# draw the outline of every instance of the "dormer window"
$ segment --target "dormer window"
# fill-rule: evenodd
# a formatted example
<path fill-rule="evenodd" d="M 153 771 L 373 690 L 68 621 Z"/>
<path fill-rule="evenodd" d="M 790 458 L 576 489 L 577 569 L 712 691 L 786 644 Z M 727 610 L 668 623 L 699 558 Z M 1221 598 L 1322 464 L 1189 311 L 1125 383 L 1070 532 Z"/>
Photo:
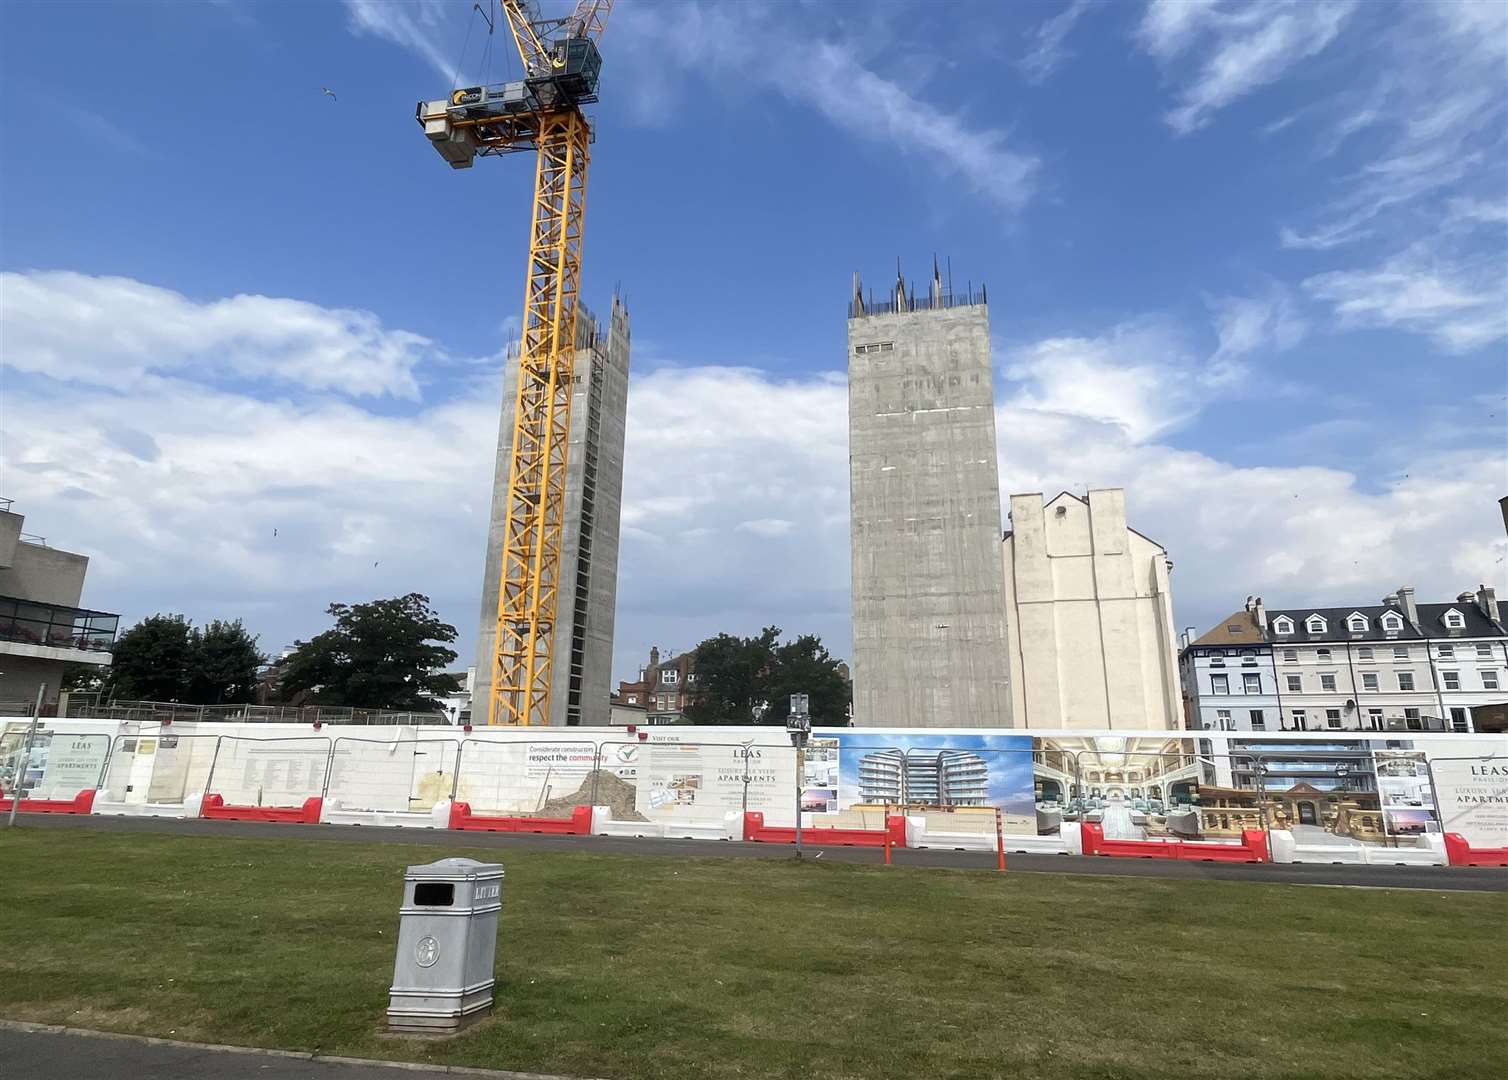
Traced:
<path fill-rule="evenodd" d="M 1275 619 L 1272 624 L 1273 632 L 1278 635 L 1291 635 L 1294 631 L 1294 624 L 1292 620 L 1284 615 Z"/>
<path fill-rule="evenodd" d="M 1312 635 L 1325 633 L 1327 628 L 1327 621 L 1322 617 L 1317 615 L 1312 615 L 1306 619 L 1305 624 L 1306 632 Z"/>
<path fill-rule="evenodd" d="M 660 680 L 663 685 L 672 685 L 677 684 L 679 672 L 675 669 L 666 669 L 661 671 L 661 678 Z"/>
<path fill-rule="evenodd" d="M 1388 632 L 1398 632 L 1402 630 L 1403 626 L 1403 621 L 1400 615 L 1389 613 L 1382 617 L 1381 622 L 1382 628 Z"/>
<path fill-rule="evenodd" d="M 1458 611 L 1451 609 L 1445 613 L 1442 620 L 1447 629 L 1465 629 L 1465 620 L 1463 615 Z"/>
<path fill-rule="evenodd" d="M 1365 633 L 1369 628 L 1369 619 L 1360 613 L 1352 613 L 1347 620 L 1347 628 L 1350 633 Z"/>

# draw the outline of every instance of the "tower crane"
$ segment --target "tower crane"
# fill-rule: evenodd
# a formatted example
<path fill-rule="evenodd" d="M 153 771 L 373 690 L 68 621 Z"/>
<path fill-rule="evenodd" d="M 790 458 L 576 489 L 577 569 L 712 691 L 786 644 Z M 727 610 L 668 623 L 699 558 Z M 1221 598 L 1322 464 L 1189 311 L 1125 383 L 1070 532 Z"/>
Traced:
<path fill-rule="evenodd" d="M 595 101 L 601 62 L 597 45 L 614 0 L 578 0 L 569 17 L 542 19 L 533 0 L 500 0 L 526 76 L 518 82 L 454 89 L 447 100 L 420 102 L 415 115 L 432 145 L 454 169 L 469 168 L 476 158 L 534 150 L 536 165 L 522 332 L 505 512 L 489 526 L 501 530 L 501 577 L 488 723 L 514 725 L 549 724 L 554 634 L 558 594 L 586 182 L 592 131 L 581 106 Z"/>

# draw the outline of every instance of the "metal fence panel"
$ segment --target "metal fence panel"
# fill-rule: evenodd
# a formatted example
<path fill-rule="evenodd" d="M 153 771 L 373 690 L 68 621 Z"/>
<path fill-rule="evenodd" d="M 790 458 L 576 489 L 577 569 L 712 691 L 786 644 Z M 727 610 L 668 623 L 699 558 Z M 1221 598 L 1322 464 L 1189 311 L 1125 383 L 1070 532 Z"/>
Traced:
<path fill-rule="evenodd" d="M 794 748 L 787 746 L 762 746 L 747 742 L 686 742 L 665 740 L 603 742 L 600 747 L 595 802 L 610 808 L 612 820 L 691 825 L 721 824 L 729 813 L 764 812 L 767 824 L 794 824 L 796 793 Z"/>
<path fill-rule="evenodd" d="M 0 738 L 0 790 L 10 797 L 19 789 L 22 798 L 45 800 L 70 800 L 83 791 L 94 789 L 109 755 L 110 736 L 103 734 L 79 734 L 42 730 L 36 733 L 28 754 L 25 747 L 25 728 L 24 724 L 19 731 L 6 731 Z"/>
<path fill-rule="evenodd" d="M 218 793 L 228 805 L 298 807 L 308 798 L 320 796 L 324 786 L 333 740 L 324 736 L 297 736 L 266 738 L 242 736 L 222 736 L 211 766 L 204 793 Z"/>
<path fill-rule="evenodd" d="M 335 738 L 323 795 L 342 809 L 370 811 L 427 811 L 440 801 L 449 799 L 456 782 L 460 739 L 376 739 L 342 736 Z"/>
<path fill-rule="evenodd" d="M 114 739 L 100 786 L 103 799 L 115 803 L 155 804 L 171 806 L 182 805 L 189 794 L 203 793 L 221 736 L 208 734 L 176 734 L 155 732 L 120 734 Z"/>
<path fill-rule="evenodd" d="M 469 804 L 474 814 L 523 816 L 568 819 L 576 806 L 590 805 L 591 789 L 597 758 L 597 743 L 587 740 L 544 738 L 468 738 L 462 741 L 456 776 L 455 800 Z"/>

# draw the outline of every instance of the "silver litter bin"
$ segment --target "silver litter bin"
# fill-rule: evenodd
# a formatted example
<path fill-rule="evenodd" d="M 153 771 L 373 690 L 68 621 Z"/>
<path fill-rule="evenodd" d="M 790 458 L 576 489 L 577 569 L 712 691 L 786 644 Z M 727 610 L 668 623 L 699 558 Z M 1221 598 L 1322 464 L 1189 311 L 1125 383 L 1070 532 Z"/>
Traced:
<path fill-rule="evenodd" d="M 388 1017 L 390 1031 L 441 1035 L 455 1032 L 489 1012 L 493 1003 L 495 949 L 504 867 L 464 858 L 453 858 L 407 867 Z"/>

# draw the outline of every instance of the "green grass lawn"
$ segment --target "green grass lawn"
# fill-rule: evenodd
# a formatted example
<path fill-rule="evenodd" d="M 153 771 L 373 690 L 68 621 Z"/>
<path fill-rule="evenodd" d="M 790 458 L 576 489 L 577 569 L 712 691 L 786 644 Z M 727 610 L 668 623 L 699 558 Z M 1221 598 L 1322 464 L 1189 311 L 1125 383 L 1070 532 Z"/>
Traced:
<path fill-rule="evenodd" d="M 0 833 L 0 1016 L 196 1040 L 633 1080 L 640 1078 L 1185 1077 L 1489 1077 L 1508 1063 L 1508 897 L 1486 894 L 1312 888 L 1258 884 L 901 869 L 839 863 L 630 857 L 373 844 L 134 835 L 21 829 Z M 496 1017 L 448 1042 L 381 1039 L 403 867 L 450 854 L 502 860 L 508 868 L 499 938 Z"/>

